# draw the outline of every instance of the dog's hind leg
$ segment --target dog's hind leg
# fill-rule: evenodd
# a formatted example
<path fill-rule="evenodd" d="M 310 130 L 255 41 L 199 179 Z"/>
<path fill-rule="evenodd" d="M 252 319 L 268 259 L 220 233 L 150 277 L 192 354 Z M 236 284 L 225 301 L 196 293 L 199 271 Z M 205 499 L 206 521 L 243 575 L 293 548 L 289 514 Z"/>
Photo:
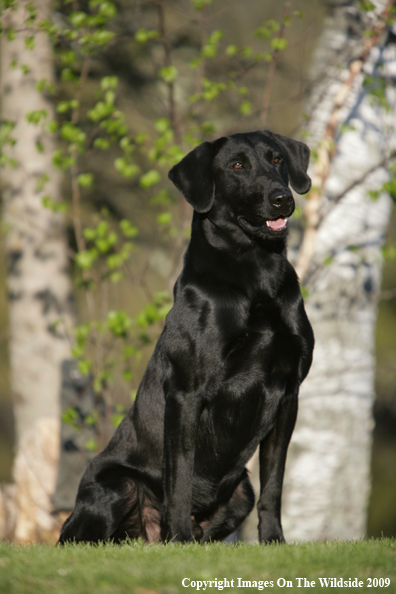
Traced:
<path fill-rule="evenodd" d="M 131 520 L 129 524 L 132 538 L 142 536 L 139 509 L 139 486 L 133 477 L 129 476 L 123 467 L 118 465 L 112 465 L 107 468 L 102 468 L 95 474 L 88 469 L 80 484 L 74 511 L 64 524 L 60 533 L 59 544 L 72 541 L 79 542 L 97 542 L 113 539 L 119 541 L 130 535 L 129 530 L 120 532 L 120 528 L 127 518 L 136 518 L 136 526 L 132 527 Z"/>
<path fill-rule="evenodd" d="M 207 519 L 200 521 L 198 516 L 194 517 L 198 521 L 203 533 L 201 538 L 202 542 L 215 541 L 222 540 L 237 530 L 253 508 L 255 499 L 252 486 L 245 470 L 244 474 L 227 503 L 221 504 L 213 514 Z M 197 531 L 193 529 L 194 535 Z"/>

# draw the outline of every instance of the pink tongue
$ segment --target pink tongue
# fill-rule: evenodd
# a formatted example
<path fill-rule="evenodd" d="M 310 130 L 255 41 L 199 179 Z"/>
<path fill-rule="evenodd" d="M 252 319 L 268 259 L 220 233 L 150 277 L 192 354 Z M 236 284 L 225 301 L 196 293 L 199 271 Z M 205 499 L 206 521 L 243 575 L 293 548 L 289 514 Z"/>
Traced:
<path fill-rule="evenodd" d="M 286 221 L 284 218 L 278 218 L 280 219 L 273 220 L 269 220 L 269 225 L 271 229 L 278 230 L 283 228 L 286 227 L 287 222 Z"/>

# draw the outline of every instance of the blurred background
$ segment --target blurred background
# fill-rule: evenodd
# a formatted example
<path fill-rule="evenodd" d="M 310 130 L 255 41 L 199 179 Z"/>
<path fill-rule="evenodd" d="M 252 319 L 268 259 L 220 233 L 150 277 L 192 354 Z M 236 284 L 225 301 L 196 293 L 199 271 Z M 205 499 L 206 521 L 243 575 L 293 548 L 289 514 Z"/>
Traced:
<path fill-rule="evenodd" d="M 181 266 L 181 257 L 187 243 L 191 212 L 165 177 L 169 168 L 198 143 L 224 135 L 263 128 L 304 140 L 312 148 L 313 203 L 328 206 L 333 197 L 326 184 L 331 175 L 337 177 L 337 156 L 343 154 L 342 136 L 361 145 L 365 141 L 357 122 L 366 118 L 369 109 L 384 123 L 383 144 L 378 157 L 383 174 L 361 194 L 369 203 L 373 219 L 381 201 L 388 200 L 384 228 L 378 231 L 375 255 L 354 267 L 374 270 L 369 298 L 375 348 L 375 396 L 369 403 L 375 422 L 366 441 L 370 477 L 364 478 L 368 497 L 362 504 L 366 536 L 396 536 L 396 249 L 396 218 L 391 206 L 395 131 L 390 124 L 395 71 L 384 73 L 384 62 L 394 67 L 394 3 L 314 0 L 272 1 L 179 0 L 96 2 L 38 2 L 34 15 L 23 1 L 15 12 L 3 11 L 2 72 L 2 113 L 3 139 L 11 135 L 17 143 L 4 143 L 3 196 L 3 227 L 0 264 L 0 482 L 18 484 L 14 457 L 24 439 L 22 427 L 32 424 L 21 418 L 17 405 L 31 398 L 12 386 L 25 372 L 26 359 L 15 362 L 22 347 L 12 347 L 17 314 L 13 315 L 16 282 L 21 280 L 23 268 L 10 273 L 12 266 L 23 262 L 25 247 L 20 247 L 16 258 L 12 213 L 13 196 L 22 195 L 17 150 L 25 136 L 18 136 L 18 127 L 7 129 L 3 126 L 16 119 L 9 107 L 13 91 L 21 100 L 23 82 L 43 98 L 43 106 L 21 106 L 30 117 L 17 116 L 35 132 L 31 141 L 39 155 L 50 153 L 49 161 L 37 166 L 35 191 L 38 219 L 53 215 L 60 236 L 64 236 L 65 264 L 62 268 L 71 280 L 64 334 L 70 361 L 74 355 L 77 383 L 68 385 L 64 373 L 55 381 L 50 409 L 54 418 L 62 418 L 60 465 L 54 487 L 60 491 L 55 509 L 53 493 L 48 493 L 50 514 L 66 511 L 86 462 L 104 445 L 134 399 L 142 375 L 171 304 L 172 287 Z M 289 235 L 290 257 L 297 266 L 306 231 L 317 229 L 306 207 L 310 199 L 300 197 Z M 310 254 L 307 269 L 300 274 L 308 305 L 318 283 L 318 268 L 329 269 L 338 262 L 332 245 L 318 265 Z M 338 191 L 365 184 L 367 175 L 357 169 L 357 174 L 340 182 Z M 54 335 L 63 311 L 61 307 L 43 325 Z M 47 75 L 34 71 L 46 51 Z M 22 498 L 5 487 L 3 505 L 13 496 L 20 506 Z M 69 461 L 66 441 L 78 452 L 78 462 Z M 57 187 L 47 196 L 45 176 L 54 178 Z M 83 392 L 90 398 L 87 410 L 76 402 Z M 370 155 L 379 142 L 367 136 Z M 22 344 L 36 340 L 33 333 L 21 337 Z M 40 313 L 45 317 L 52 308 L 46 301 Z M 360 246 L 350 240 L 349 252 L 355 254 Z M 26 41 L 47 35 L 44 43 Z M 45 539 L 45 529 L 37 534 L 32 539 Z M 374 343 L 368 338 L 368 350 L 373 354 Z M 34 405 L 33 409 L 45 411 L 45 404 Z M 18 50 L 18 34 L 24 36 Z M 31 351 L 40 349 L 37 341 Z"/>

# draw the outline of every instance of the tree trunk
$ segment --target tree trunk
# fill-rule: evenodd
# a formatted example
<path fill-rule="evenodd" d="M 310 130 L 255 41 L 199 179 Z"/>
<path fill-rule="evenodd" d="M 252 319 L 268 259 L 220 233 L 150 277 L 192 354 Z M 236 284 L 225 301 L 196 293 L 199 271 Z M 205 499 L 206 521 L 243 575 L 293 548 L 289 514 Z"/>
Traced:
<path fill-rule="evenodd" d="M 298 421 L 289 450 L 283 500 L 283 526 L 287 540 L 357 539 L 365 536 L 370 488 L 371 438 L 373 426 L 374 376 L 374 336 L 382 263 L 381 252 L 391 211 L 391 198 L 383 191 L 375 201 L 368 196 L 368 191 L 380 188 L 390 178 L 385 166 L 387 155 L 396 144 L 396 91 L 388 85 L 386 96 L 391 108 L 388 112 L 379 106 L 364 84 L 366 74 L 390 82 L 396 75 L 396 48 L 384 30 L 378 33 L 378 43 L 366 48 L 362 30 L 367 27 L 355 1 L 334 9 L 317 52 L 316 72 L 325 72 L 324 80 L 316 86 L 310 109 L 310 146 L 319 147 L 317 161 L 312 168 L 313 186 L 322 186 L 323 192 L 306 205 L 311 245 L 302 243 L 296 269 L 309 291 L 306 306 L 316 337 L 313 367 L 301 390 Z M 392 3 L 376 1 L 376 12 L 381 13 Z M 339 132 L 343 123 L 348 125 L 344 133 Z M 330 146 L 330 128 L 335 148 Z M 345 63 L 345 68 L 340 72 L 337 66 Z M 375 25 L 375 15 L 368 14 Z M 322 143 L 327 134 L 327 147 Z"/>
<path fill-rule="evenodd" d="M 56 202 L 60 194 L 60 181 L 58 176 L 51 172 L 51 160 L 54 147 L 50 134 L 44 136 L 40 127 L 27 122 L 26 113 L 46 109 L 48 120 L 56 119 L 51 101 L 36 89 L 36 84 L 44 78 L 51 84 L 54 79 L 52 52 L 46 32 L 34 33 L 35 45 L 33 50 L 26 49 L 25 38 L 33 36 L 26 23 L 28 1 L 19 1 L 17 12 L 8 10 L 4 18 L 5 26 L 14 26 L 17 35 L 14 41 L 1 40 L 1 81 L 2 119 L 16 123 L 12 135 L 17 143 L 8 152 L 17 163 L 16 168 L 5 168 L 2 173 L 3 217 L 7 229 L 6 244 L 8 263 L 8 280 L 11 375 L 16 433 L 16 455 L 13 472 L 14 485 L 0 492 L 0 536 L 23 542 L 50 540 L 55 538 L 59 519 L 51 514 L 51 496 L 54 491 L 59 450 L 59 398 L 61 382 L 61 362 L 70 356 L 70 344 L 67 335 L 72 326 L 72 304 L 71 285 L 68 273 L 67 249 L 62 217 L 42 205 L 43 190 L 38 187 L 43 176 L 51 174 L 43 192 Z M 49 16 L 50 0 L 38 0 L 34 3 L 38 15 L 37 22 Z M 10 62 L 17 60 L 16 68 L 10 68 Z M 41 143 L 45 146 L 43 151 L 36 150 Z M 24 74 L 21 66 L 28 67 L 28 72 Z"/>

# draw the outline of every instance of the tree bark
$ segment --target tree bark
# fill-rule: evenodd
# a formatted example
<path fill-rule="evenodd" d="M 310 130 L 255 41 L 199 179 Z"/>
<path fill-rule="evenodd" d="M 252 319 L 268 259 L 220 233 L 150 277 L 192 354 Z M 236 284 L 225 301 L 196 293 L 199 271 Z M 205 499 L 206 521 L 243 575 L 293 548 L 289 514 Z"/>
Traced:
<path fill-rule="evenodd" d="M 388 84 L 386 96 L 391 108 L 388 112 L 375 101 L 364 84 L 365 75 L 373 75 L 387 82 L 394 81 L 396 73 L 396 48 L 388 35 L 380 33 L 377 44 L 370 48 L 363 62 L 364 44 L 363 30 L 367 27 L 354 1 L 335 9 L 328 23 L 318 50 L 315 71 L 325 73 L 323 81 L 316 86 L 310 108 L 310 145 L 319 147 L 317 163 L 312 166 L 313 185 L 320 186 L 318 175 L 321 170 L 323 190 L 314 210 L 308 198 L 307 221 L 312 215 L 313 244 L 307 264 L 298 259 L 297 269 L 309 291 L 306 306 L 316 337 L 313 367 L 301 390 L 299 415 L 288 456 L 283 499 L 283 526 L 287 540 L 357 539 L 365 536 L 370 488 L 371 440 L 373 418 L 375 353 L 374 335 L 382 266 L 381 247 L 384 242 L 391 209 L 391 199 L 384 191 L 375 202 L 367 192 L 380 188 L 390 177 L 383 163 L 396 144 L 396 90 Z M 332 116 L 334 129 L 333 146 L 323 144 Z M 377 0 L 375 13 L 382 14 L 389 3 Z M 374 26 L 378 22 L 374 14 L 367 14 Z M 340 133 L 342 124 L 348 124 L 347 132 Z M 340 71 L 339 63 L 347 65 Z"/>
<path fill-rule="evenodd" d="M 54 107 L 49 98 L 36 90 L 36 83 L 44 78 L 51 84 L 54 80 L 52 48 L 45 32 L 34 33 L 35 45 L 33 51 L 25 47 L 25 38 L 34 36 L 26 23 L 28 1 L 18 1 L 18 11 L 7 11 L 4 24 L 15 28 L 16 37 L 14 41 L 1 40 L 1 81 L 2 119 L 16 123 L 12 135 L 16 142 L 8 154 L 18 162 L 15 169 L 5 168 L 2 173 L 3 219 L 7 229 L 6 244 L 8 263 L 8 290 L 10 337 L 9 343 L 16 437 L 16 454 L 13 471 L 14 485 L 0 492 L 0 538 L 6 537 L 23 542 L 54 540 L 60 519 L 51 515 L 52 506 L 50 498 L 54 490 L 59 449 L 61 362 L 70 356 L 70 345 L 67 334 L 73 323 L 71 285 L 68 272 L 67 248 L 62 217 L 41 205 L 43 193 L 38 186 L 43 174 L 51 176 L 43 192 L 56 202 L 60 196 L 60 178 L 50 170 L 54 144 L 50 135 L 43 135 L 41 128 L 27 122 L 26 113 L 46 109 L 48 121 L 55 119 Z M 38 0 L 34 3 L 39 21 L 49 17 L 50 0 Z M 17 67 L 10 69 L 10 62 L 17 60 Z M 42 153 L 37 150 L 38 142 L 44 145 Z M 23 74 L 21 65 L 28 66 L 28 72 Z"/>

